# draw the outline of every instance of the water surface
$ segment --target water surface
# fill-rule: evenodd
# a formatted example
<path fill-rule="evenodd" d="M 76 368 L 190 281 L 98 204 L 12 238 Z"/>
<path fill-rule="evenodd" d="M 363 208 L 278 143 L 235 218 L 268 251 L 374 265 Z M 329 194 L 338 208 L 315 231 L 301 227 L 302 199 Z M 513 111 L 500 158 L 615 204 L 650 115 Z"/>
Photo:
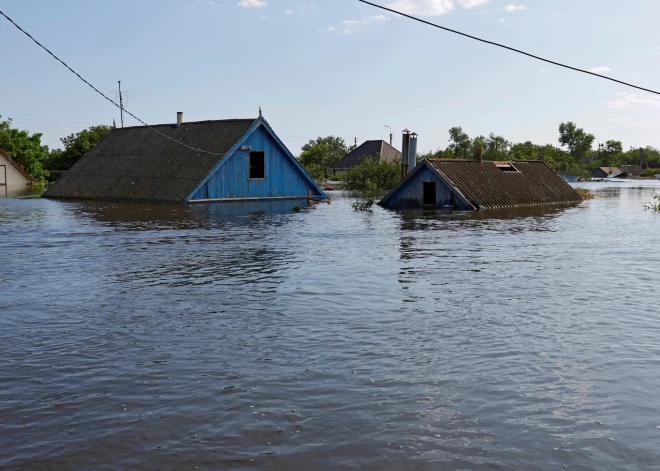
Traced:
<path fill-rule="evenodd" d="M 145 206 L 0 198 L 0 470 L 144 469 L 151 470 L 207 469 L 546 470 L 660 469 L 660 317 L 655 291 L 660 281 L 660 215 L 641 210 L 657 183 L 588 184 L 600 197 L 573 207 L 499 212 L 390 212 L 377 207 L 372 214 L 354 213 L 347 197 L 337 192 L 332 203 L 292 212 L 293 202 L 199 206 Z"/>

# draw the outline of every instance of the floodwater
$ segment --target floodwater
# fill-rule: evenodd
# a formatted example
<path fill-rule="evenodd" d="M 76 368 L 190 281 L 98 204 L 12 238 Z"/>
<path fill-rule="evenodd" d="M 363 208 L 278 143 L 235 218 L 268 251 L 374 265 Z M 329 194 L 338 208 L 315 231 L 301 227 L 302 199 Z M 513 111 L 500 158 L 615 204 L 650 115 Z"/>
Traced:
<path fill-rule="evenodd" d="M 527 211 L 465 213 L 439 212 L 396 213 L 377 208 L 370 214 L 353 212 L 350 199 L 338 192 L 332 203 L 292 212 L 293 202 L 177 207 L 58 202 L 39 199 L 0 199 L 0 470 L 296 470 L 313 469 L 420 470 L 621 470 L 660 469 L 660 312 L 656 291 L 660 282 L 660 214 L 641 209 L 658 183 L 588 183 L 600 196 L 574 207 Z"/>

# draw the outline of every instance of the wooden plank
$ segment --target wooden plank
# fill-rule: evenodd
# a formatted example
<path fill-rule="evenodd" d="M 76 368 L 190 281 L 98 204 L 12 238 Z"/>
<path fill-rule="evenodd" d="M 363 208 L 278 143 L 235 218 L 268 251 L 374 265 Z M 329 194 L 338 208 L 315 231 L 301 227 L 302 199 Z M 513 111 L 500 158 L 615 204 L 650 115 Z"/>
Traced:
<path fill-rule="evenodd" d="M 302 196 L 290 196 L 268 197 L 252 197 L 230 198 L 215 198 L 207 199 L 189 200 L 188 203 L 197 203 L 220 202 L 243 201 L 273 200 L 296 199 L 308 199 L 307 194 Z M 322 199 L 318 201 L 323 201 Z"/>

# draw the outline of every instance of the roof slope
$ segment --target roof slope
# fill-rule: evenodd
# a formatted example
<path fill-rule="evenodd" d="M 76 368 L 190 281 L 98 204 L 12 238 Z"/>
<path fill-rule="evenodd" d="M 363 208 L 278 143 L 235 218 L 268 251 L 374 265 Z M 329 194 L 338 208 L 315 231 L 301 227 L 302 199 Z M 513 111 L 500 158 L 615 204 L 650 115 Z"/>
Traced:
<path fill-rule="evenodd" d="M 10 164 L 16 168 L 25 178 L 32 182 L 34 182 L 34 180 L 17 162 L 13 160 L 9 154 L 4 151 L 5 150 L 0 149 L 0 154 L 8 160 Z"/>
<path fill-rule="evenodd" d="M 253 119 L 233 119 L 184 123 L 179 126 L 171 124 L 153 126 L 161 133 L 188 146 L 198 148 L 215 154 L 202 153 L 182 146 L 146 127 L 132 127 L 114 130 L 80 160 L 72 168 L 44 193 L 44 197 L 61 198 L 118 200 L 182 203 L 224 156 L 240 140 L 257 120 Z"/>
<path fill-rule="evenodd" d="M 444 160 L 428 159 L 429 164 L 449 183 L 463 195 L 465 199 L 478 208 L 497 208 L 568 203 L 576 203 L 583 200 L 577 192 L 544 162 L 540 161 L 514 161 L 510 162 L 517 171 L 503 171 L 498 167 L 496 162 L 467 160 Z"/>
<path fill-rule="evenodd" d="M 367 156 L 370 157 L 380 155 L 382 161 L 387 161 L 392 162 L 401 160 L 402 155 L 401 152 L 383 140 L 368 140 L 359 146 L 330 167 L 334 170 L 351 168 L 360 165 L 363 158 Z"/>

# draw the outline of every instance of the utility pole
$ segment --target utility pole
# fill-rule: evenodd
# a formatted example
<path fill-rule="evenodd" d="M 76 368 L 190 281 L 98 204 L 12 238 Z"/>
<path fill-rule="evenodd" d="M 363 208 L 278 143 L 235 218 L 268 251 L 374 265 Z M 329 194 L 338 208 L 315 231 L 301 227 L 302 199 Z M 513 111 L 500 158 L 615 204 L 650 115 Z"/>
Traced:
<path fill-rule="evenodd" d="M 110 91 L 107 95 L 108 98 L 120 108 L 121 122 L 121 127 L 124 128 L 124 117 L 123 119 L 124 106 L 123 102 L 131 100 L 133 97 L 133 92 L 130 90 L 124 90 L 122 93 L 121 85 L 121 81 L 118 81 L 119 87 L 119 92 L 115 91 Z"/>
<path fill-rule="evenodd" d="M 389 136 L 389 141 L 391 147 L 393 144 L 393 136 L 391 127 L 387 125 L 384 126 L 388 128 L 389 128 L 390 133 Z"/>
<path fill-rule="evenodd" d="M 119 91 L 120 107 L 121 125 L 122 129 L 124 127 L 123 110 L 123 99 L 121 89 L 121 81 L 118 81 L 119 87 Z"/>

